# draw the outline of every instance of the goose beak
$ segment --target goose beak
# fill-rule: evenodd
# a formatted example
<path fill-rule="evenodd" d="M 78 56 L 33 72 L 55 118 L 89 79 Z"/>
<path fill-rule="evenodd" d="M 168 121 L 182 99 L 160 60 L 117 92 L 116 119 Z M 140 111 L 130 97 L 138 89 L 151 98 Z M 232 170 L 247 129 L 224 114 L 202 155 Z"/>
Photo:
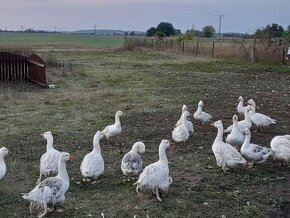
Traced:
<path fill-rule="evenodd" d="M 44 137 L 44 134 L 40 134 L 40 136 Z"/>
<path fill-rule="evenodd" d="M 213 123 L 209 124 L 214 127 L 215 127 L 215 124 Z"/>
<path fill-rule="evenodd" d="M 74 156 L 70 155 L 69 158 L 69 160 L 75 160 L 76 158 Z"/>

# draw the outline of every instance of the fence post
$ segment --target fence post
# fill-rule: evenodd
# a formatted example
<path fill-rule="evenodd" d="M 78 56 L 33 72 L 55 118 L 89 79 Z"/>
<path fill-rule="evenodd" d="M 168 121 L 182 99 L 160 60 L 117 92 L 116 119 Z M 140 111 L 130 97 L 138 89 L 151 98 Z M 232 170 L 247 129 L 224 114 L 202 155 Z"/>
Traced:
<path fill-rule="evenodd" d="M 282 45 L 282 64 L 285 65 L 286 63 L 286 50 Z"/>
<path fill-rule="evenodd" d="M 215 46 L 215 42 L 213 40 L 212 51 L 212 57 L 214 57 Z"/>
<path fill-rule="evenodd" d="M 256 52 L 256 36 L 254 40 L 253 53 L 252 62 L 256 61 L 255 60 Z"/>
<path fill-rule="evenodd" d="M 197 41 L 196 50 L 196 55 L 198 55 L 199 51 L 199 40 Z"/>
<path fill-rule="evenodd" d="M 183 39 L 182 44 L 183 42 L 182 47 L 182 52 L 184 52 L 185 45 L 185 41 Z"/>
<path fill-rule="evenodd" d="M 125 39 L 124 44 L 124 48 L 127 49 L 127 38 L 125 34 L 124 36 L 124 41 Z"/>
<path fill-rule="evenodd" d="M 173 42 L 171 38 L 170 43 L 170 50 L 172 50 L 173 46 Z"/>

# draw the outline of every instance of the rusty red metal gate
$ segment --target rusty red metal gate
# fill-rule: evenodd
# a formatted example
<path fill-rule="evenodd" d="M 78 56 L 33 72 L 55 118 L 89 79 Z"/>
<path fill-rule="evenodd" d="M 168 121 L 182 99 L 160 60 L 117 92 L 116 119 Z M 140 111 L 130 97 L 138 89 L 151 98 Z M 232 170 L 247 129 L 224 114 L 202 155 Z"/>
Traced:
<path fill-rule="evenodd" d="M 45 70 L 45 62 L 42 58 L 35 54 L 33 54 L 27 57 L 9 52 L 0 52 L 0 81 L 10 82 L 23 81 L 29 81 L 33 83 L 37 84 L 43 87 L 47 87 L 46 77 Z"/>

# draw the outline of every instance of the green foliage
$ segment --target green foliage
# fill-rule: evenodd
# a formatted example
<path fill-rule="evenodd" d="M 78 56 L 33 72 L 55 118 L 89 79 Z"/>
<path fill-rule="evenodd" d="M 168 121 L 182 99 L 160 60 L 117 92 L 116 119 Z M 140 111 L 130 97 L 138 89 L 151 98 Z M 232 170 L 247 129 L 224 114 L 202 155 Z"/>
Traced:
<path fill-rule="evenodd" d="M 191 34 L 193 36 L 202 36 L 202 32 L 198 30 L 187 30 L 186 32 L 187 34 Z"/>
<path fill-rule="evenodd" d="M 153 35 L 159 38 L 160 39 L 161 39 L 166 36 L 165 35 L 163 32 L 159 31 L 158 31 Z"/>
<path fill-rule="evenodd" d="M 149 36 L 154 36 L 158 31 L 164 33 L 164 35 L 168 37 L 169 36 L 173 36 L 181 34 L 181 31 L 174 28 L 172 24 L 168 22 L 162 22 L 158 24 L 157 28 L 153 27 L 152 26 L 149 30 L 148 28 L 146 35 Z"/>
<path fill-rule="evenodd" d="M 176 31 L 171 23 L 167 22 L 162 22 L 157 26 L 156 30 L 157 28 L 157 31 L 163 32 L 165 35 L 165 36 L 169 37 L 167 36 L 172 36 L 176 35 Z"/>
<path fill-rule="evenodd" d="M 179 43 L 180 42 L 184 41 L 191 40 L 193 39 L 193 35 L 190 33 L 187 33 L 179 35 L 176 37 L 176 39 Z"/>
<path fill-rule="evenodd" d="M 131 31 L 130 34 L 130 36 L 135 36 L 136 35 L 135 31 Z"/>
<path fill-rule="evenodd" d="M 148 29 L 146 35 L 147 36 L 154 36 L 154 35 L 157 31 L 155 27 L 152 27 Z"/>
<path fill-rule="evenodd" d="M 259 29 L 255 32 L 256 38 L 267 38 L 269 39 L 278 37 L 282 37 L 285 31 L 283 27 L 275 23 L 273 23 L 270 27 L 269 23 L 265 28 Z"/>
<path fill-rule="evenodd" d="M 203 27 L 202 32 L 204 37 L 206 37 L 210 38 L 214 36 L 215 30 L 213 26 L 208 25 L 208 26 Z"/>

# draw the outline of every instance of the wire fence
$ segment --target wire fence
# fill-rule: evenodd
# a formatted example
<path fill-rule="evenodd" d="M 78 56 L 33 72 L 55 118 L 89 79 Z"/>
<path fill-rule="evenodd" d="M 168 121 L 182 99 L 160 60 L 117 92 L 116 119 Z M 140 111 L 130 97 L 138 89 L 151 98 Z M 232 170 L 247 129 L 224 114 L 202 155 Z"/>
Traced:
<path fill-rule="evenodd" d="M 288 44 L 283 41 L 271 42 L 266 42 L 260 41 L 253 39 L 247 39 L 247 40 L 239 38 L 225 39 L 211 39 L 197 38 L 193 40 L 185 41 L 178 41 L 172 38 L 162 38 L 164 39 L 145 37 L 125 37 L 125 41 L 123 47 L 126 50 L 132 50 L 140 48 L 148 48 L 160 51 L 165 51 L 196 56 L 210 57 L 232 59 L 245 59 L 251 62 L 261 61 L 277 63 L 282 64 L 286 64 L 286 57 L 288 46 Z"/>

